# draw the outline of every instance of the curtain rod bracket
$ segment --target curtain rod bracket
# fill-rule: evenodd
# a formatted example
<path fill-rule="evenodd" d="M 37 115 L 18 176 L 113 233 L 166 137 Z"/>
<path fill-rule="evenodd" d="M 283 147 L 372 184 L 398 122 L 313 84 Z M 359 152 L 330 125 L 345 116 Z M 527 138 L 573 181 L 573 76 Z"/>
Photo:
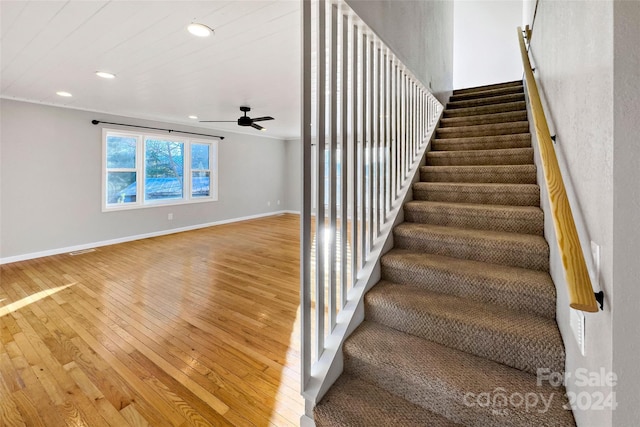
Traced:
<path fill-rule="evenodd" d="M 193 135 L 208 137 L 217 138 L 223 141 L 225 137 L 221 136 L 206 134 L 182 131 L 171 129 L 160 128 L 144 126 L 135 125 L 118 123 L 102 121 L 96 120 L 94 119 L 90 122 L 94 125 L 97 125 L 101 123 L 114 125 L 118 126 L 122 126 L 138 128 L 165 131 L 169 133 L 175 132 L 178 133 Z"/>

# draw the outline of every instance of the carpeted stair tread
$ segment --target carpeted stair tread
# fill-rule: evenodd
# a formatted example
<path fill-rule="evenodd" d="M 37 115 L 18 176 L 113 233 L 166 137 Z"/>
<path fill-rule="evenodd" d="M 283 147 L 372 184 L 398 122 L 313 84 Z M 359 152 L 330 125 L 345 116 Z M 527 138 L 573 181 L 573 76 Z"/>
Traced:
<path fill-rule="evenodd" d="M 557 427 L 570 427 L 575 426 L 571 412 L 562 408 L 567 403 L 563 388 L 553 388 L 546 383 L 538 386 L 534 375 L 479 357 L 401 332 L 370 321 L 364 321 L 344 343 L 345 371 L 424 408 L 469 427 L 529 427 L 534 426 Z M 488 394 L 493 398 L 495 393 L 503 393 L 508 398 L 512 396 L 524 396 L 529 392 L 543 397 L 550 403 L 546 412 L 542 402 L 538 408 L 527 408 L 523 405 L 500 406 L 501 399 L 497 405 L 479 405 L 476 399 L 481 393 Z"/>
<path fill-rule="evenodd" d="M 519 85 L 517 86 L 511 86 L 499 88 L 493 88 L 481 90 L 458 94 L 454 94 L 450 97 L 449 101 L 458 101 L 488 97 L 500 95 L 504 95 L 524 92 L 524 85 Z"/>
<path fill-rule="evenodd" d="M 519 86 L 523 86 L 523 80 L 517 80 L 516 81 L 506 82 L 493 84 L 485 85 L 474 87 L 457 89 L 453 90 L 453 95 L 458 95 L 467 93 L 480 92 L 508 87 Z"/>
<path fill-rule="evenodd" d="M 414 200 L 418 200 L 486 204 L 512 205 L 523 206 L 540 206 L 540 190 L 537 184 L 472 183 L 432 182 L 415 182 L 412 188 Z"/>
<path fill-rule="evenodd" d="M 536 184 L 536 165 L 473 165 L 471 166 L 424 166 L 420 167 L 420 175 L 421 181 L 432 182 L 458 182 L 497 183 L 526 184 Z"/>
<path fill-rule="evenodd" d="M 448 102 L 446 108 L 449 109 L 464 108 L 481 106 L 505 103 L 511 102 L 524 101 L 525 97 L 524 93 L 518 93 L 514 94 L 502 95 L 459 101 Z"/>
<path fill-rule="evenodd" d="M 416 426 L 435 427 L 453 427 L 461 425 L 412 403 L 372 384 L 350 375 L 342 375 L 314 410 L 315 425 L 319 427 L 337 427 L 341 426 L 358 427 L 412 427 Z"/>
<path fill-rule="evenodd" d="M 548 368 L 553 372 L 563 372 L 565 355 L 561 337 L 554 320 L 512 310 L 462 297 L 432 292 L 417 287 L 382 281 L 365 295 L 365 315 L 366 319 L 418 337 L 485 358 L 531 373 L 536 374 L 538 368 Z"/>
<path fill-rule="evenodd" d="M 415 286 L 431 291 L 469 298 L 474 300 L 506 307 L 511 309 L 539 315 L 551 319 L 555 319 L 556 301 L 555 287 L 548 273 L 540 271 L 500 265 L 400 249 L 393 249 L 381 258 L 382 279 L 397 283 Z"/>
<path fill-rule="evenodd" d="M 517 134 L 477 137 L 455 138 L 443 138 L 435 139 L 432 143 L 432 150 L 437 151 L 461 151 L 478 150 L 499 149 L 522 148 L 531 148 L 531 133 L 522 133 Z"/>
<path fill-rule="evenodd" d="M 543 271 L 549 271 L 549 249 L 546 240 L 541 236 L 485 230 L 476 230 L 427 224 L 409 223 L 403 223 L 393 228 L 394 247 L 404 249 L 491 263 L 526 268 Z"/>
<path fill-rule="evenodd" d="M 442 118 L 439 125 L 442 127 L 467 126 L 489 124 L 506 123 L 510 122 L 525 121 L 527 120 L 527 114 L 526 110 L 517 111 L 496 113 L 470 116 L 447 118 Z"/>
<path fill-rule="evenodd" d="M 466 117 L 471 116 L 518 111 L 526 111 L 526 105 L 525 101 L 514 101 L 512 102 L 507 102 L 482 106 L 460 108 L 445 110 L 443 114 L 443 118 Z"/>
<path fill-rule="evenodd" d="M 516 148 L 498 149 L 476 150 L 438 151 L 431 151 L 427 153 L 426 161 L 428 166 L 453 166 L 476 165 L 504 165 L 527 164 L 533 164 L 534 150 L 530 148 Z"/>
<path fill-rule="evenodd" d="M 410 201 L 404 204 L 404 221 L 456 227 L 509 232 L 516 233 L 543 235 L 544 224 L 543 226 L 544 214 L 540 208 L 529 206 L 487 205 L 459 203 L 420 201 Z"/>
<path fill-rule="evenodd" d="M 447 138 L 464 138 L 480 136 L 490 136 L 525 133 L 529 131 L 529 123 L 526 121 L 518 121 L 516 122 L 512 122 L 492 124 L 487 124 L 468 126 L 441 127 L 436 130 L 436 137 L 444 139 Z"/>

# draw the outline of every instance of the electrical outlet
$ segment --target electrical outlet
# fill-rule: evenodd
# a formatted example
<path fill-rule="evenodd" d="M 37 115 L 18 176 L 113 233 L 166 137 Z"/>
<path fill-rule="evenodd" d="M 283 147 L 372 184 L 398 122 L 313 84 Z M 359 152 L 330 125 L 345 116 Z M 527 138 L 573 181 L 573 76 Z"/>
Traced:
<path fill-rule="evenodd" d="M 277 205 L 280 205 L 280 200 L 277 200 Z"/>
<path fill-rule="evenodd" d="M 570 309 L 570 325 L 579 347 L 580 351 L 583 356 L 585 355 L 585 317 L 583 312 L 581 311 Z"/>
<path fill-rule="evenodd" d="M 168 220 L 173 220 L 173 213 L 169 213 L 168 216 Z"/>
<path fill-rule="evenodd" d="M 268 200 L 267 205 L 270 206 L 271 204 L 270 200 L 269 202 Z"/>

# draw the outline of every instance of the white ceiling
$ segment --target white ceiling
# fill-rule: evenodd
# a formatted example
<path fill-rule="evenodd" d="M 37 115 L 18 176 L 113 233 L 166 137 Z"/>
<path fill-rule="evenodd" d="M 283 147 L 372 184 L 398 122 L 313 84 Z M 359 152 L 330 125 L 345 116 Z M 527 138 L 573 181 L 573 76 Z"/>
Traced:
<path fill-rule="evenodd" d="M 296 0 L 228 1 L 2 1 L 0 5 L 1 23 L 0 97 L 10 98 L 174 123 L 183 123 L 206 128 L 252 132 L 265 136 L 292 138 L 300 134 L 300 2 Z M 271 115 L 277 120 L 262 123 L 268 130 L 264 134 L 235 124 L 205 124 L 189 119 L 188 115 L 197 115 L 200 120 L 234 120 L 241 115 L 240 105 L 250 105 L 252 117 Z M 187 32 L 186 27 L 190 22 L 200 22 L 214 29 L 215 36 L 198 39 Z M 99 69 L 117 74 L 114 80 L 101 79 L 94 74 Z M 55 91 L 69 91 L 73 98 L 61 98 Z"/>

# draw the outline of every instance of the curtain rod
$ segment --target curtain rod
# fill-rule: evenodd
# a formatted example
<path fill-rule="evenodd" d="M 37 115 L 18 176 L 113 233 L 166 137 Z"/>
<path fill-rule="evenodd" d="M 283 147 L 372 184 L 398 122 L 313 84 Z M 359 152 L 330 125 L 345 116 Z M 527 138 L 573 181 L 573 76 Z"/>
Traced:
<path fill-rule="evenodd" d="M 195 135 L 209 137 L 217 138 L 222 140 L 226 137 L 213 135 L 198 133 L 182 131 L 177 130 L 160 128 L 143 126 L 126 124 L 109 122 L 96 120 L 92 120 L 92 124 L 97 125 L 101 123 L 114 125 L 131 127 L 149 129 L 155 130 L 166 131 L 170 133 L 173 132 L 185 134 Z"/>

